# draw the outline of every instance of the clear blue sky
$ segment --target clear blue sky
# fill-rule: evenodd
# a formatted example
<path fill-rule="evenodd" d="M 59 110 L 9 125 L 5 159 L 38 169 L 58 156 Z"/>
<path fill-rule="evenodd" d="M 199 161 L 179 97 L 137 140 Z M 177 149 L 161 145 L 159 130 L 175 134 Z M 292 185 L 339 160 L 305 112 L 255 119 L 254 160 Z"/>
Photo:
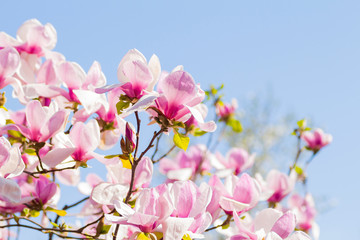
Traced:
<path fill-rule="evenodd" d="M 360 239 L 359 204 L 360 181 L 358 177 L 360 166 L 358 151 L 359 147 L 360 59 L 360 2 L 343 0 L 293 1 L 228 1 L 221 3 L 217 1 L 144 1 L 102 1 L 77 1 L 5 1 L 1 2 L 0 29 L 15 37 L 17 28 L 27 19 L 36 18 L 43 23 L 49 22 L 54 25 L 58 33 L 58 42 L 56 50 L 64 54 L 69 60 L 78 62 L 86 71 L 94 60 L 100 61 L 109 83 L 117 83 L 116 72 L 117 66 L 123 55 L 131 48 L 138 48 L 148 59 L 154 52 L 159 56 L 163 69 L 171 70 L 175 65 L 182 64 L 204 88 L 212 83 L 224 82 L 226 95 L 241 97 L 250 92 L 265 92 L 269 86 L 283 107 L 284 113 L 288 110 L 294 112 L 299 116 L 310 117 L 334 137 L 333 143 L 321 153 L 309 169 L 310 181 L 310 190 L 316 195 L 337 199 L 339 205 L 317 218 L 321 228 L 321 239 Z"/>

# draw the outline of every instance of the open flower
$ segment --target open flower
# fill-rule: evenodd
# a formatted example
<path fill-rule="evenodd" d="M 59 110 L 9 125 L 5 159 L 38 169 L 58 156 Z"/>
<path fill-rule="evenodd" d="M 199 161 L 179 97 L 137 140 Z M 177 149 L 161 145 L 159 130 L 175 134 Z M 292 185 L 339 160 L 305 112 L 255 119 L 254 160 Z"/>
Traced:
<path fill-rule="evenodd" d="M 5 126 L 1 128 L 1 132 L 6 133 L 7 130 L 15 130 L 20 132 L 26 137 L 30 140 L 36 142 L 45 142 L 59 132 L 65 128 L 66 122 L 68 115 L 65 110 L 58 110 L 58 109 L 55 103 L 51 103 L 49 107 L 43 107 L 39 101 L 35 100 L 30 102 L 26 105 L 26 126 L 19 124 L 10 124 Z"/>
<path fill-rule="evenodd" d="M 319 151 L 322 148 L 332 142 L 332 135 L 323 133 L 323 130 L 319 129 L 315 129 L 314 132 L 304 132 L 302 136 L 302 138 L 307 144 L 307 148 L 315 152 Z"/>
<path fill-rule="evenodd" d="M 155 100 L 155 105 L 151 108 L 151 112 L 154 116 L 159 118 L 162 124 L 166 124 L 161 120 L 162 116 L 171 121 L 180 122 L 185 122 L 193 116 L 197 122 L 198 126 L 205 131 L 215 131 L 216 127 L 215 123 L 212 121 L 204 123 L 203 115 L 194 107 L 201 103 L 205 96 L 204 92 L 199 85 L 196 85 L 190 74 L 182 70 L 169 73 L 166 77 L 160 79 L 158 89 L 161 95 Z"/>
<path fill-rule="evenodd" d="M 0 198 L 12 202 L 16 202 L 20 201 L 21 197 L 21 191 L 17 183 L 9 178 L 15 177 L 21 174 L 24 170 L 25 166 L 21 158 L 21 154 L 19 148 L 11 145 L 8 140 L 4 137 L 0 137 Z"/>

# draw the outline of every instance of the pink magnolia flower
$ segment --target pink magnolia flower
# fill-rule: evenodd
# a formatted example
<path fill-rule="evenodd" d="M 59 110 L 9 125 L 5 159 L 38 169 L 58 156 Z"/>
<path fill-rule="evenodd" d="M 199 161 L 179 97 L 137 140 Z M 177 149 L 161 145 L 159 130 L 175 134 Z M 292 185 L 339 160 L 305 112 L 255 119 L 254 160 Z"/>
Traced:
<path fill-rule="evenodd" d="M 307 148 L 312 150 L 315 152 L 319 151 L 322 148 L 332 142 L 332 135 L 328 134 L 326 134 L 320 129 L 315 129 L 314 132 L 304 132 L 301 137 L 307 144 Z"/>
<path fill-rule="evenodd" d="M 189 148 L 186 152 L 180 151 L 177 155 L 174 160 L 166 158 L 162 159 L 160 163 L 160 172 L 164 174 L 171 180 L 189 180 L 193 176 L 194 176 L 196 172 L 202 173 L 210 171 L 210 167 L 209 160 L 210 154 L 207 149 L 205 145 L 194 145 Z M 199 168 L 201 162 L 201 170 Z"/>
<path fill-rule="evenodd" d="M 153 164 L 150 158 L 144 156 L 138 164 L 135 171 L 135 178 L 134 183 L 133 190 L 135 190 L 139 188 L 146 188 L 149 186 L 152 179 L 153 171 Z M 131 176 L 131 169 L 124 167 L 123 163 L 120 161 L 116 164 L 107 166 L 108 173 L 107 177 L 110 182 L 119 184 L 128 185 L 130 184 Z"/>
<path fill-rule="evenodd" d="M 58 87 L 50 86 L 43 86 L 46 90 L 45 92 L 52 90 L 61 94 L 66 99 L 64 104 L 73 103 L 81 104 L 84 108 L 84 110 L 89 116 L 94 113 L 101 108 L 101 106 L 107 104 L 106 98 L 104 94 L 99 94 L 95 93 L 95 89 L 102 86 L 106 85 L 106 79 L 102 71 L 99 63 L 95 61 L 90 68 L 87 74 L 85 72 L 81 67 L 81 66 L 74 62 L 64 62 L 59 63 L 57 67 L 57 73 L 60 79 L 64 84 L 68 91 L 64 91 L 64 90 Z"/>
<path fill-rule="evenodd" d="M 24 171 L 25 165 L 23 162 L 19 148 L 11 145 L 7 139 L 1 136 L 0 141 L 0 198 L 10 202 L 19 202 L 21 198 L 21 191 L 17 183 L 13 180 L 9 179 L 10 178 L 15 177 L 19 175 Z"/>
<path fill-rule="evenodd" d="M 43 176 L 39 176 L 39 178 L 34 178 L 35 188 L 35 190 L 32 195 L 34 198 L 34 200 L 38 201 L 43 205 L 44 205 L 49 202 L 50 199 L 54 197 L 54 196 L 57 192 L 57 187 L 56 183 L 52 182 L 47 178 Z"/>
<path fill-rule="evenodd" d="M 124 167 L 122 161 L 117 161 L 117 164 L 110 164 L 106 166 L 108 172 L 107 176 L 108 182 L 100 183 L 94 187 L 91 195 L 93 200 L 100 204 L 109 205 L 113 206 L 116 200 L 123 201 L 127 194 L 130 185 L 131 177 L 131 169 Z M 139 191 L 143 188 L 147 188 L 150 184 L 152 178 L 153 170 L 153 163 L 148 157 L 144 157 L 138 164 L 135 173 L 135 180 L 133 186 L 133 191 Z M 131 197 L 133 198 L 137 196 L 136 193 Z"/>
<path fill-rule="evenodd" d="M 269 208 L 263 210 L 257 214 L 253 222 L 252 230 L 244 225 L 242 220 L 238 217 L 237 212 L 234 212 L 234 217 L 235 223 L 237 227 L 238 233 L 230 238 L 230 240 L 255 240 L 259 239 L 274 240 L 310 240 L 310 237 L 306 234 L 300 231 L 294 231 L 296 222 L 296 219 L 294 213 L 290 211 L 283 213 L 279 211 L 274 209 Z"/>
<path fill-rule="evenodd" d="M 20 53 L 34 54 L 40 56 L 44 56 L 45 52 L 50 50 L 54 48 L 56 44 L 57 40 L 57 36 L 56 31 L 52 25 L 48 23 L 43 26 L 37 19 L 32 19 L 27 21 L 21 25 L 17 32 L 17 40 L 4 33 L 1 33 L 0 40 L 0 47 L 4 47 L 9 46 L 15 47 Z"/>
<path fill-rule="evenodd" d="M 26 105 L 26 126 L 18 124 L 10 124 L 5 126 L 0 129 L 3 134 L 8 130 L 15 130 L 20 132 L 27 138 L 32 141 L 39 142 L 45 142 L 52 137 L 57 133 L 61 131 L 65 128 L 66 122 L 68 115 L 65 110 L 58 110 L 54 102 L 48 107 L 43 107 L 39 101 L 34 100 L 30 102 Z"/>
<path fill-rule="evenodd" d="M 132 225 L 138 227 L 139 231 L 138 231 L 133 234 L 138 234 L 140 230 L 140 232 L 148 233 L 152 233 L 158 230 L 159 225 L 164 223 L 164 222 L 170 215 L 173 210 L 173 207 L 169 199 L 167 188 L 165 186 L 165 190 L 162 186 L 159 188 L 143 189 L 140 194 L 138 198 L 133 209 L 129 206 L 121 201 L 115 201 L 115 208 L 118 213 L 121 214 L 121 217 L 117 217 L 112 215 L 107 214 L 106 216 L 107 220 L 114 223 L 123 224 L 127 224 Z M 166 236 L 163 237 L 166 239 Z"/>
<path fill-rule="evenodd" d="M 239 213 L 243 213 L 253 208 L 258 203 L 260 195 L 260 187 L 257 182 L 257 181 L 245 173 L 238 177 L 234 175 L 228 176 L 225 180 L 225 184 L 223 184 L 219 178 L 215 175 L 210 179 L 209 184 L 216 191 L 220 192 L 221 196 L 219 202 L 219 206 L 228 214 L 232 214 L 233 210 Z"/>
<path fill-rule="evenodd" d="M 211 162 L 212 164 L 218 171 L 216 174 L 220 177 L 225 177 L 231 174 L 233 174 L 237 175 L 250 168 L 251 168 L 254 163 L 255 155 L 256 154 L 251 154 L 251 155 L 245 150 L 241 148 L 232 148 L 227 154 L 225 159 L 219 152 L 216 153 L 214 158 L 211 158 Z"/>
<path fill-rule="evenodd" d="M 192 238 L 203 238 L 202 234 L 212 222 L 212 218 L 210 213 L 206 211 L 207 207 L 211 201 L 212 191 L 211 187 L 205 183 L 201 184 L 198 188 L 193 181 L 177 181 L 170 185 L 170 197 L 174 210 L 169 218 L 163 223 L 164 235 L 170 235 L 174 237 L 169 239 L 181 239 L 184 234 L 188 234 Z"/>
<path fill-rule="evenodd" d="M 96 120 L 92 119 L 86 124 L 79 122 L 75 123 L 71 129 L 70 133 L 68 135 L 61 133 L 57 135 L 54 139 L 55 145 L 57 148 L 53 149 L 61 149 L 58 151 L 69 151 L 73 149 L 71 156 L 75 161 L 85 162 L 90 159 L 95 158 L 101 162 L 105 164 L 112 163 L 111 159 L 107 160 L 102 156 L 94 152 L 100 142 L 100 131 L 99 126 Z"/>
<path fill-rule="evenodd" d="M 272 169 L 268 174 L 266 178 L 267 188 L 272 190 L 273 194 L 268 198 L 268 201 L 271 202 L 277 203 L 279 202 L 291 192 L 294 188 L 296 180 L 296 174 L 293 170 L 290 174 L 290 176 L 280 172 L 278 170 Z"/>
<path fill-rule="evenodd" d="M 0 89 L 1 89 L 10 84 L 16 81 L 13 77 L 13 76 L 19 67 L 20 61 L 20 57 L 18 53 L 15 49 L 10 47 L 6 47 L 6 48 L 0 50 Z"/>
<path fill-rule="evenodd" d="M 160 79 L 158 89 L 161 94 L 155 101 L 154 108 L 158 109 L 167 119 L 176 121 L 185 122 L 190 119 L 191 116 L 193 116 L 197 122 L 200 128 L 205 131 L 215 131 L 216 127 L 215 123 L 212 121 L 205 123 L 202 114 L 194 107 L 201 103 L 205 96 L 204 91 L 197 85 L 195 83 L 192 77 L 185 71 L 180 70 L 171 73 L 164 78 Z M 152 111 L 151 111 L 154 116 L 158 115 Z"/>
<path fill-rule="evenodd" d="M 288 204 L 290 208 L 295 214 L 297 218 L 297 228 L 304 231 L 308 232 L 313 226 L 315 222 L 314 220 L 317 213 L 314 201 L 311 195 L 311 194 L 308 193 L 304 198 L 297 194 L 292 195 L 289 200 Z"/>
<path fill-rule="evenodd" d="M 215 106 L 216 114 L 221 118 L 219 119 L 225 120 L 229 118 L 230 116 L 234 114 L 236 109 L 237 109 L 238 105 L 236 99 L 232 99 L 232 100 L 231 104 L 225 103 L 221 101 L 217 102 Z"/>
<path fill-rule="evenodd" d="M 92 111 L 98 108 L 95 113 L 99 116 L 95 119 L 98 121 L 100 129 L 100 143 L 99 148 L 103 150 L 109 149 L 115 145 L 118 141 L 121 135 L 125 135 L 125 129 L 126 121 L 121 117 L 117 113 L 116 105 L 122 92 L 122 90 L 118 88 L 111 90 L 108 94 L 108 101 L 104 101 L 96 103 L 93 107 L 88 106 L 84 105 L 84 108 L 77 111 L 74 115 L 72 119 L 72 124 L 75 124 L 77 122 L 85 122 L 93 113 Z"/>
<path fill-rule="evenodd" d="M 158 80 L 161 70 L 160 63 L 158 57 L 155 55 L 152 56 L 148 64 L 145 57 L 136 49 L 132 49 L 125 55 L 119 64 L 117 74 L 118 74 L 118 78 L 121 83 L 120 89 L 129 97 L 139 99 L 148 92 L 152 92 L 154 87 Z"/>
<path fill-rule="evenodd" d="M 153 55 L 148 64 L 143 54 L 136 49 L 130 49 L 127 53 L 123 58 L 119 64 L 117 72 L 118 78 L 121 84 L 112 85 L 97 89 L 96 92 L 101 93 L 106 92 L 115 88 L 119 88 L 131 99 L 139 99 L 143 96 L 153 91 L 153 89 L 159 78 L 161 70 L 160 62 L 157 56 Z"/>

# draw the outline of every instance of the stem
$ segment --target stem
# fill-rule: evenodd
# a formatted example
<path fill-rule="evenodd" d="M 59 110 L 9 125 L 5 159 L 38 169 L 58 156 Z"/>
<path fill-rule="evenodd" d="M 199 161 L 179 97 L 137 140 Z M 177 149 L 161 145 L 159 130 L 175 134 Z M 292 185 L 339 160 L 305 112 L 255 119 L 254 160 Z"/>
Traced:
<path fill-rule="evenodd" d="M 41 170 L 44 171 L 45 170 L 42 164 L 42 162 L 39 154 L 39 150 L 37 147 L 35 151 L 38 158 Z"/>
<path fill-rule="evenodd" d="M 31 175 L 31 176 L 35 177 L 35 175 L 40 174 L 52 173 L 61 171 L 71 169 L 75 169 L 75 166 L 71 166 L 73 167 L 68 167 L 60 169 L 49 169 L 51 170 L 44 169 L 40 171 L 35 172 L 23 171 L 24 172 L 27 174 Z"/>
<path fill-rule="evenodd" d="M 132 167 L 132 171 L 130 185 L 127 195 L 125 199 L 125 204 L 127 204 L 129 202 L 131 195 L 133 192 L 133 190 L 132 190 L 134 186 L 135 174 L 136 168 L 138 164 L 141 160 L 144 155 L 146 154 L 149 149 L 153 147 L 153 144 L 154 140 L 165 130 L 162 128 L 157 132 L 155 131 L 153 136 L 150 142 L 145 150 L 140 154 L 139 158 L 136 158 L 136 151 L 138 150 L 135 150 L 135 153 L 133 162 Z M 113 236 L 113 240 L 116 240 L 117 234 L 119 230 L 120 225 L 118 224 L 117 223 Z M 137 115 L 138 123 L 138 130 L 140 126 L 140 123 Z M 138 143 L 138 132 L 137 130 L 137 143 Z M 138 144 L 137 144 L 136 147 L 137 149 Z"/>
<path fill-rule="evenodd" d="M 229 224 L 231 220 L 232 216 L 231 215 L 227 215 L 227 217 L 225 221 L 221 224 L 207 229 L 204 231 L 207 232 L 213 230 L 217 228 L 225 226 Z"/>
<path fill-rule="evenodd" d="M 89 197 L 86 197 L 77 202 L 73 204 L 68 206 L 69 205 L 65 205 L 62 209 L 62 210 L 66 210 L 76 206 L 85 201 L 89 199 Z M 58 214 L 54 221 L 54 223 L 56 223 L 57 224 L 60 218 L 60 217 Z M 50 233 L 49 236 L 49 240 L 52 240 L 53 234 L 54 233 Z"/>
<path fill-rule="evenodd" d="M 151 161 L 154 163 L 157 163 L 158 162 L 164 158 L 173 151 L 176 147 L 176 145 L 174 145 L 167 151 L 169 152 L 167 152 L 160 157 L 159 159 Z"/>
<path fill-rule="evenodd" d="M 158 147 L 160 140 L 161 136 L 162 138 L 162 133 L 158 138 L 157 136 L 156 142 L 155 149 L 153 154 L 151 158 L 151 160 L 154 162 L 152 163 L 156 162 L 153 160 L 155 156 L 158 151 Z"/>
<path fill-rule="evenodd" d="M 136 159 L 137 151 L 138 151 L 139 139 L 140 129 L 140 125 L 141 121 L 138 115 L 138 111 L 135 111 L 135 113 L 137 124 L 136 140 L 135 152 L 134 155 L 134 160 Z"/>
<path fill-rule="evenodd" d="M 297 147 L 297 151 L 293 166 L 291 168 L 290 166 L 289 173 L 290 175 L 291 171 L 291 170 L 295 168 L 301 153 L 303 149 L 301 147 L 301 136 L 300 134 L 296 137 L 298 138 Z"/>

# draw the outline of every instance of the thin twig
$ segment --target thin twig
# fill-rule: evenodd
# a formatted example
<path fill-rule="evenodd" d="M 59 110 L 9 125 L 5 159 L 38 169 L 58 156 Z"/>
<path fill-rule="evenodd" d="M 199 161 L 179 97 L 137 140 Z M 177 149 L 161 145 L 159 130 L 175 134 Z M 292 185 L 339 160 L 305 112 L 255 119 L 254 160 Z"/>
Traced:
<path fill-rule="evenodd" d="M 134 159 L 136 159 L 137 151 L 138 151 L 139 139 L 140 129 L 141 121 L 138 115 L 138 113 L 136 110 L 135 113 L 137 124 L 136 140 L 136 143 L 134 155 Z"/>
<path fill-rule="evenodd" d="M 154 162 L 152 163 L 156 162 L 153 160 L 155 156 L 158 151 L 158 148 L 160 140 L 163 134 L 161 134 L 161 136 L 160 134 L 158 138 L 157 136 L 155 147 L 155 149 L 151 158 L 151 160 Z"/>
<path fill-rule="evenodd" d="M 225 221 L 221 224 L 207 229 L 204 231 L 207 232 L 213 230 L 217 228 L 222 227 L 227 225 L 231 222 L 232 216 L 233 215 L 227 215 L 227 217 Z"/>
<path fill-rule="evenodd" d="M 49 169 L 51 170 L 44 169 L 40 171 L 35 172 L 23 171 L 24 172 L 27 174 L 32 176 L 35 177 L 35 175 L 40 174 L 44 174 L 57 172 L 65 170 L 74 169 L 75 169 L 75 166 L 71 166 L 73 167 L 69 167 L 58 169 Z"/>
<path fill-rule="evenodd" d="M 158 162 L 164 158 L 173 151 L 176 147 L 175 143 L 168 151 L 169 152 L 167 152 L 160 157 L 159 159 L 151 161 L 154 163 L 157 163 Z"/>

